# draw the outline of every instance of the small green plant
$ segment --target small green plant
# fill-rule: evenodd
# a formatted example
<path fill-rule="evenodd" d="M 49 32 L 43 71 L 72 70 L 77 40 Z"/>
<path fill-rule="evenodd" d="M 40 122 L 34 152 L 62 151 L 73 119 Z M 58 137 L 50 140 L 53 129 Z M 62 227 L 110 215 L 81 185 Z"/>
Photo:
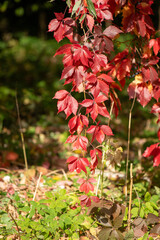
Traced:
<path fill-rule="evenodd" d="M 81 234 L 84 234 L 84 232 L 92 227 L 96 227 L 95 222 L 93 225 L 93 219 L 84 212 L 82 215 L 81 211 L 81 207 L 77 206 L 78 198 L 73 194 L 67 194 L 65 189 L 58 189 L 54 192 L 45 192 L 45 199 L 41 199 L 39 202 L 33 201 L 28 202 L 21 198 L 16 194 L 12 199 L 10 204 L 14 205 L 14 209 L 17 211 L 17 215 L 16 220 L 9 210 L 3 211 L 0 212 L 1 217 L 2 229 L 1 234 L 4 238 L 2 239 L 8 239 L 7 236 L 11 236 L 13 234 L 17 234 L 18 239 L 25 240 L 33 239 L 31 240 L 44 239 L 50 240 L 53 239 L 58 240 L 62 237 L 66 237 L 70 240 L 75 239 L 79 239 Z M 18 235 L 16 230 L 18 230 Z"/>

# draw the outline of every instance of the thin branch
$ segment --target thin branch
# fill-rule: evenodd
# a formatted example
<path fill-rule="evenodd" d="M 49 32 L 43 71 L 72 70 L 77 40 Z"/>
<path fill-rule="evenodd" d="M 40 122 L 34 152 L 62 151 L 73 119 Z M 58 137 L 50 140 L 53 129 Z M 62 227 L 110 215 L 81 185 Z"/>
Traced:
<path fill-rule="evenodd" d="M 131 220 L 131 209 L 132 199 L 132 195 L 133 181 L 133 174 L 132 173 L 133 165 L 131 162 L 130 171 L 130 194 L 129 203 L 128 218 L 128 232 L 130 230 Z"/>
<path fill-rule="evenodd" d="M 21 240 L 20 231 L 19 232 L 19 227 L 16 221 L 12 215 L 9 211 L 8 206 L 7 207 L 7 212 L 9 216 L 10 216 L 14 223 L 17 229 L 18 233 L 19 240 Z"/>
<path fill-rule="evenodd" d="M 36 195 L 39 185 L 42 173 L 41 171 L 37 182 L 37 183 L 36 187 L 33 198 L 33 202 L 35 199 Z"/>
<path fill-rule="evenodd" d="M 51 172 L 45 175 L 47 176 L 47 177 L 60 171 L 63 173 L 65 179 L 68 180 L 68 178 L 64 170 L 62 169 L 58 169 L 56 170 Z"/>
<path fill-rule="evenodd" d="M 109 113 L 111 117 L 111 115 L 113 110 L 114 102 L 115 101 L 112 101 L 111 106 L 110 113 Z M 109 126 L 111 119 L 110 117 L 108 120 L 108 126 Z"/>
<path fill-rule="evenodd" d="M 23 154 L 24 156 L 25 166 L 26 170 L 28 170 L 28 166 L 26 152 L 24 138 L 21 125 L 21 121 L 19 107 L 17 96 L 17 93 L 15 97 L 16 101 L 16 105 L 18 118 L 19 129 L 22 143 Z"/>
<path fill-rule="evenodd" d="M 131 127 L 132 111 L 135 103 L 136 95 L 136 89 L 135 91 L 134 98 L 132 104 L 129 114 L 129 118 L 128 131 L 128 137 L 127 150 L 127 154 L 126 165 L 126 169 L 125 184 L 125 196 L 127 202 L 127 186 L 128 170 L 129 159 L 130 149 L 130 143 Z"/>

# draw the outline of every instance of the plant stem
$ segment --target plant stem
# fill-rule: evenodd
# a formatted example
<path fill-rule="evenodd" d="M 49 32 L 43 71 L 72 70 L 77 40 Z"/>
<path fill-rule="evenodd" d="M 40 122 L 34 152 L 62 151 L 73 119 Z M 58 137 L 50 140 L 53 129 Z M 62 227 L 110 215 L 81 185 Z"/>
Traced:
<path fill-rule="evenodd" d="M 24 156 L 25 166 L 26 170 L 28 170 L 28 166 L 26 152 L 24 140 L 24 138 L 21 125 L 21 121 L 19 107 L 17 96 L 17 93 L 15 97 L 16 101 L 16 105 L 18 118 L 19 129 L 22 143 L 23 154 Z"/>
<path fill-rule="evenodd" d="M 21 237 L 18 225 L 12 214 L 9 212 L 8 205 L 7 208 L 7 212 L 9 216 L 10 216 L 16 227 L 17 228 L 19 240 L 21 240 Z"/>
<path fill-rule="evenodd" d="M 105 156 L 107 151 L 108 151 L 110 143 L 110 139 L 108 139 L 107 142 L 107 146 L 103 146 L 103 150 L 101 151 L 103 151 L 102 158 L 102 166 L 100 174 L 101 174 L 101 198 L 103 195 L 103 189 L 104 175 L 104 170 Z M 114 102 L 112 102 L 111 104 L 110 113 L 110 117 L 111 115 L 113 110 Z M 108 119 L 108 127 L 110 123 L 110 119 Z"/>
<path fill-rule="evenodd" d="M 32 202 L 33 201 L 34 201 L 36 196 L 37 190 L 39 186 L 40 181 L 42 173 L 41 171 L 37 182 L 36 188 L 34 194 Z"/>
<path fill-rule="evenodd" d="M 131 108 L 129 112 L 129 117 L 128 132 L 128 139 L 127 148 L 127 152 L 126 167 L 125 182 L 125 198 L 127 202 L 127 186 L 128 170 L 129 159 L 130 147 L 130 141 L 131 127 L 132 111 L 135 103 L 136 95 L 136 91 L 135 89 L 135 93 Z"/>
<path fill-rule="evenodd" d="M 100 174 L 101 176 L 101 198 L 103 195 L 103 188 L 104 174 L 104 161 L 106 150 L 105 152 L 104 147 L 103 145 L 103 149 L 102 152 L 103 150 L 102 159 L 102 165 Z"/>
<path fill-rule="evenodd" d="M 132 195 L 133 181 L 133 174 L 132 173 L 133 165 L 131 162 L 130 169 L 130 192 L 129 203 L 128 218 L 128 232 L 130 230 L 131 218 L 131 209 L 132 199 Z"/>

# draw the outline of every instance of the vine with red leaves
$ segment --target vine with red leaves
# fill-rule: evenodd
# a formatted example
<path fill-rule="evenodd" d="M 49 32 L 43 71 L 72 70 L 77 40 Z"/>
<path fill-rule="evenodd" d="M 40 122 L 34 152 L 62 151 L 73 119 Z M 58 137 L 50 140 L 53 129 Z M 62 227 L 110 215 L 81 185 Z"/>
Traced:
<path fill-rule="evenodd" d="M 118 95 L 118 91 L 122 91 L 127 83 L 128 89 L 129 99 L 136 98 L 139 103 L 144 107 L 154 98 L 156 102 L 153 106 L 151 112 L 159 115 L 157 123 L 160 122 L 160 86 L 159 69 L 158 65 L 159 59 L 158 54 L 160 50 L 160 37 L 155 37 L 157 36 L 150 16 L 153 12 L 151 6 L 155 0 L 67 0 L 68 7 L 64 13 L 54 13 L 56 18 L 50 21 L 48 28 L 50 32 L 54 32 L 54 38 L 59 42 L 65 37 L 69 39 L 70 43 L 64 45 L 57 50 L 55 56 L 64 54 L 63 60 L 64 68 L 60 79 L 65 79 L 64 85 L 69 84 L 72 86 L 70 92 L 63 90 L 56 92 L 54 99 L 58 100 L 57 104 L 58 112 L 64 112 L 67 118 L 71 116 L 68 124 L 70 135 L 67 139 L 66 143 L 71 143 L 73 150 L 81 150 L 79 155 L 70 156 L 67 161 L 69 172 L 77 171 L 77 173 L 84 172 L 86 176 L 83 180 L 81 177 L 78 181 L 80 185 L 80 191 L 85 193 L 80 198 L 82 205 L 90 206 L 92 201 L 99 201 L 98 197 L 91 195 L 90 192 L 94 191 L 94 187 L 92 183 L 96 181 L 90 175 L 94 172 L 96 167 L 103 157 L 103 142 L 113 134 L 108 121 L 107 125 L 101 124 L 101 121 L 96 122 L 99 115 L 110 119 L 110 112 L 105 105 L 110 106 L 117 118 L 121 105 Z M 115 55 L 114 46 L 115 39 L 123 34 L 133 36 L 130 40 L 127 48 Z M 160 165 L 160 142 L 147 148 L 143 155 L 145 157 L 153 155 L 154 166 Z M 78 102 L 73 95 L 73 91 L 83 94 L 84 99 L 82 102 Z M 122 19 L 118 27 L 114 23 L 114 18 Z M 160 129 L 157 134 L 160 141 Z M 71 17 L 65 17 L 66 13 L 71 15 Z M 90 150 L 87 158 L 87 150 Z M 129 81 L 134 77 L 133 82 Z"/>

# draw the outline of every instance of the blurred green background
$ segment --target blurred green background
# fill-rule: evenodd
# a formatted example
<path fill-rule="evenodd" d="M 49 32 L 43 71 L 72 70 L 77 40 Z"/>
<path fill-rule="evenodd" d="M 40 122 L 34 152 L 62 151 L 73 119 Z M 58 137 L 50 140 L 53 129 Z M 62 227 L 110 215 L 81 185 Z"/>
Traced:
<path fill-rule="evenodd" d="M 49 22 L 54 16 L 54 12 L 59 12 L 64 11 L 66 5 L 64 1 L 57 0 L 53 1 L 37 0 L 1 0 L 0 5 L 0 156 L 1 166 L 7 166 L 5 160 L 5 152 L 10 151 L 18 153 L 19 157 L 18 162 L 19 166 L 24 162 L 17 116 L 16 101 L 16 94 L 18 99 L 22 128 L 24 135 L 29 165 L 40 165 L 45 162 L 49 162 L 51 167 L 66 167 L 64 163 L 67 156 L 67 151 L 70 151 L 70 147 L 64 144 L 68 134 L 67 122 L 63 113 L 60 113 L 57 117 L 57 112 L 56 101 L 52 99 L 56 91 L 62 88 L 62 82 L 59 81 L 63 67 L 62 62 L 62 57 L 52 58 L 57 48 L 64 44 L 67 40 L 57 43 L 53 38 L 53 34 L 47 32 L 47 27 Z M 157 140 L 156 132 L 157 132 L 156 118 L 150 114 L 152 102 L 147 108 L 143 109 L 138 102 L 135 104 L 132 122 L 132 144 L 133 157 L 131 154 L 131 161 L 138 159 L 138 151 L 136 148 L 137 141 L 144 138 L 144 146 L 141 150 L 150 143 Z M 123 111 L 119 115 L 118 119 L 114 119 L 111 123 L 116 138 L 120 141 L 125 148 L 127 139 L 128 117 L 129 110 L 132 102 L 128 100 L 126 89 L 120 96 Z M 160 28 L 159 13 L 159 0 L 156 0 L 153 6 L 154 13 L 153 20 L 156 29 Z"/>

